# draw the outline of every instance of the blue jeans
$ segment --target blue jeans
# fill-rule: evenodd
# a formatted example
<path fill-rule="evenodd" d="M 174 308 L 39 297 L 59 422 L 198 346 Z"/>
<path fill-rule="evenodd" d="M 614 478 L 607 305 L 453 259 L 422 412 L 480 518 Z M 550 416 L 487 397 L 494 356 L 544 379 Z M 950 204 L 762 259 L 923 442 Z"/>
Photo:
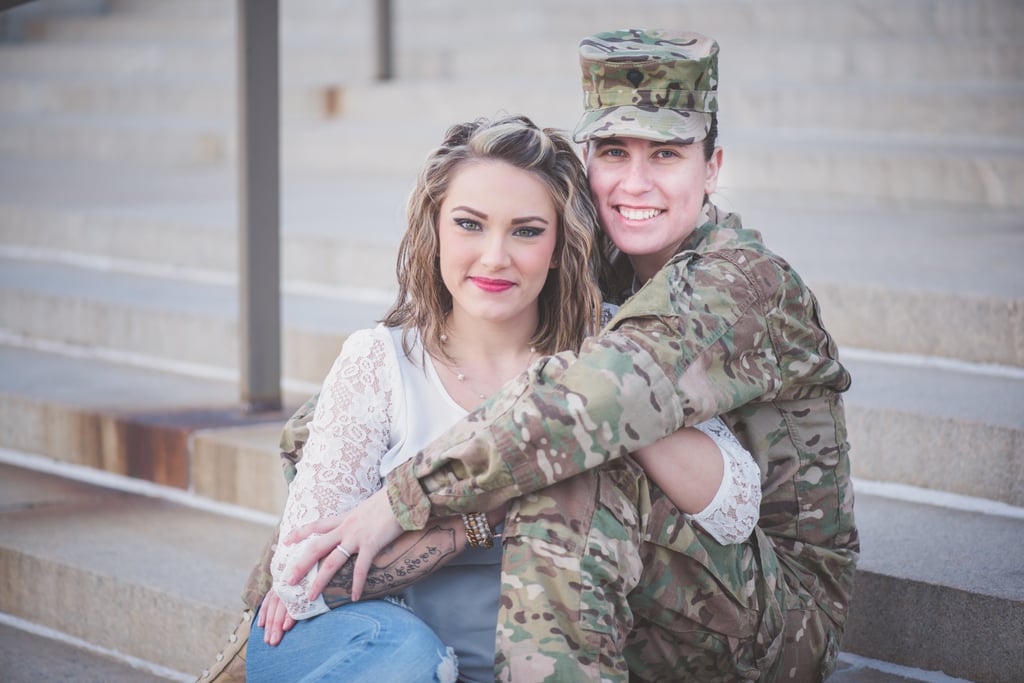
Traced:
<path fill-rule="evenodd" d="M 349 683 L 454 683 L 457 676 L 456 658 L 427 625 L 408 609 L 386 600 L 367 600 L 345 605 L 310 619 L 298 621 L 276 647 L 264 643 L 264 629 L 253 623 L 247 647 L 246 664 L 247 681 L 251 683 L 317 682 L 342 681 Z"/>

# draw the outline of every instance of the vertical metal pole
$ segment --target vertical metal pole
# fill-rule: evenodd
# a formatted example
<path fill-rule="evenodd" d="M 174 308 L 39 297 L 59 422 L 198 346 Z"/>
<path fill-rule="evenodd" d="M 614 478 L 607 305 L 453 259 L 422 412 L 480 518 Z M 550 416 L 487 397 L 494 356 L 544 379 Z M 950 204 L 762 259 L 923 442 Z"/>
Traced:
<path fill-rule="evenodd" d="M 376 76 L 378 80 L 390 80 L 394 77 L 393 58 L 392 4 L 391 0 L 376 0 L 375 7 L 377 73 Z"/>
<path fill-rule="evenodd" d="M 249 412 L 275 411 L 281 409 L 280 227 L 279 110 L 279 21 L 278 0 L 237 0 L 238 81 L 239 275 L 240 398 Z"/>

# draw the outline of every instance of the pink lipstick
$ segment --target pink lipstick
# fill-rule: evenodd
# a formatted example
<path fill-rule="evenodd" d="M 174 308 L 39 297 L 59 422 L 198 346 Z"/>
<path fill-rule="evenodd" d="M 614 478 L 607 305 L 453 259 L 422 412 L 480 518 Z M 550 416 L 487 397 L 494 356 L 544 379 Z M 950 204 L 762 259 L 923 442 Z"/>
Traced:
<path fill-rule="evenodd" d="M 513 287 L 514 283 L 506 280 L 485 278 L 481 277 L 470 277 L 471 280 L 476 286 L 484 291 L 496 293 L 505 291 Z"/>

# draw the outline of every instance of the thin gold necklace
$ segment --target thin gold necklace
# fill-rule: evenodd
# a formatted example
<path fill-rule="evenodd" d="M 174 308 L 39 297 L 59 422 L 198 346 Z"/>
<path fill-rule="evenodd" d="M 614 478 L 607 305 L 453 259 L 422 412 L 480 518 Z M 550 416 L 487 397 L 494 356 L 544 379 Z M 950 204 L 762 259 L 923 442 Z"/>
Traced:
<path fill-rule="evenodd" d="M 457 381 L 466 385 L 471 391 L 475 392 L 480 400 L 486 400 L 488 395 L 477 390 L 467 378 L 466 374 L 461 370 L 460 366 L 453 362 L 445 362 L 445 364 L 453 374 Z M 532 344 L 529 348 L 530 354 L 523 370 L 529 367 L 536 353 L 536 349 Z M 442 344 L 447 343 L 447 334 L 440 334 L 440 340 Z"/>

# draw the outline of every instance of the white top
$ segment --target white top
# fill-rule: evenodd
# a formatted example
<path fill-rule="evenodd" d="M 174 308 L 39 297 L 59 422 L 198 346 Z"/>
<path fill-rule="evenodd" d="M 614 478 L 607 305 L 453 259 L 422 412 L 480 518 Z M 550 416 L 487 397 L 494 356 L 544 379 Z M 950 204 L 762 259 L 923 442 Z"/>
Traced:
<path fill-rule="evenodd" d="M 280 527 L 281 538 L 304 524 L 349 510 L 381 488 L 387 472 L 414 455 L 467 413 L 448 395 L 431 361 L 421 368 L 422 348 L 418 335 L 411 335 L 412 351 L 407 357 L 401 348 L 401 330 L 379 326 L 350 334 L 324 382 L 301 460 L 291 484 Z M 406 593 L 412 607 L 460 656 L 460 677 L 476 680 L 467 675 L 475 657 L 467 657 L 466 651 L 476 651 L 485 661 L 487 681 L 491 676 L 500 574 L 500 546 L 489 551 L 468 550 L 427 579 L 431 595 L 444 587 L 444 570 L 459 572 L 458 587 L 442 601 L 428 599 L 422 582 Z M 760 473 L 755 462 L 718 417 L 696 425 L 717 443 L 725 461 L 725 476 L 710 505 L 692 518 L 722 544 L 743 542 L 759 520 Z M 289 568 L 311 539 L 292 545 L 278 543 L 272 563 L 273 587 L 294 619 L 307 619 L 328 610 L 322 596 L 311 602 L 305 598 L 316 568 L 293 587 L 285 583 Z M 439 604 L 446 615 L 459 614 L 455 629 L 445 628 L 443 614 L 422 614 L 429 604 Z M 481 579 L 481 591 L 466 589 L 466 571 Z M 476 634 L 476 644 L 458 643 L 461 634 Z"/>

